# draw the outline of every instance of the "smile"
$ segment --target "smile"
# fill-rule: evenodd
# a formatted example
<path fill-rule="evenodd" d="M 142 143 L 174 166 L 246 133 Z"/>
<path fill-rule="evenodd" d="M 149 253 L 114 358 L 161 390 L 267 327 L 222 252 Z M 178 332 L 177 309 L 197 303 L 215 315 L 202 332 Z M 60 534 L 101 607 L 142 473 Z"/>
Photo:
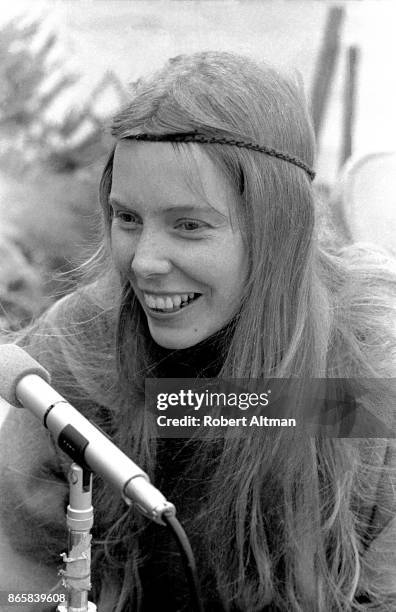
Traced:
<path fill-rule="evenodd" d="M 161 313 L 170 313 L 177 312 L 184 308 L 185 308 L 201 296 L 201 293 L 188 293 L 168 295 L 160 295 L 143 292 L 143 296 L 145 304 L 150 311 Z"/>

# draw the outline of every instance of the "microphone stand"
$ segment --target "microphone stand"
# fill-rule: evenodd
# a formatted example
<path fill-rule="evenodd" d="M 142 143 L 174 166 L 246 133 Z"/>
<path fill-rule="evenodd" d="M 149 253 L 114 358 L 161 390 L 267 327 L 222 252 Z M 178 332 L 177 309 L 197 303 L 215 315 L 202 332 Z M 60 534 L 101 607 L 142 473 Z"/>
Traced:
<path fill-rule="evenodd" d="M 59 573 L 62 577 L 62 582 L 67 591 L 67 605 L 61 604 L 57 607 L 57 612 L 96 612 L 97 606 L 88 600 L 88 594 L 91 588 L 90 576 L 91 562 L 91 536 L 90 531 L 93 524 L 92 489 L 92 474 L 87 468 L 83 468 L 72 462 L 68 476 L 70 485 L 69 502 L 67 509 L 66 519 L 68 530 L 68 554 L 62 553 L 65 569 L 61 569 Z"/>

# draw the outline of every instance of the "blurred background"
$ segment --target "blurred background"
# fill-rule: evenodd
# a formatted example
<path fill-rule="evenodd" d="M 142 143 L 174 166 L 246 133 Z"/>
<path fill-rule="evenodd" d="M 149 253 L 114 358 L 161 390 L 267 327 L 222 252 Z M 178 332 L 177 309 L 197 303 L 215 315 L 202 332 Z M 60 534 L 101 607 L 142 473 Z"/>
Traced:
<path fill-rule="evenodd" d="M 59 272 L 71 270 L 88 256 L 97 225 L 97 189 L 101 170 L 112 142 L 105 128 L 113 112 L 128 100 L 138 78 L 162 65 L 165 59 L 181 53 L 212 49 L 240 52 L 270 63 L 289 73 L 301 73 L 314 122 L 318 145 L 316 189 L 327 213 L 337 228 L 340 243 L 357 240 L 372 240 L 392 251 L 396 241 L 395 201 L 396 185 L 395 137 L 396 47 L 395 39 L 396 5 L 392 0 L 354 0 L 335 2 L 323 0 L 97 0 L 17 1 L 2 3 L 0 15 L 0 326 L 4 331 L 24 324 L 73 286 L 73 280 L 56 277 Z"/>

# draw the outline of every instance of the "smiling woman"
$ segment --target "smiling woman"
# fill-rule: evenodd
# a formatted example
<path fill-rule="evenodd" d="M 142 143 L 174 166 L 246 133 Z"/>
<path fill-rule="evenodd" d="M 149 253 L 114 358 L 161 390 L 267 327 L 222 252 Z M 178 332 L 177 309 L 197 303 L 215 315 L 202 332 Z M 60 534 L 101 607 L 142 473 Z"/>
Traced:
<path fill-rule="evenodd" d="M 314 186 L 314 138 L 301 88 L 270 68 L 231 54 L 208 52 L 171 59 L 159 73 L 140 83 L 133 101 L 113 119 L 114 146 L 101 178 L 100 199 L 103 215 L 103 241 L 89 266 L 91 275 L 81 288 L 54 305 L 42 318 L 15 339 L 51 372 L 53 385 L 78 408 L 113 437 L 114 442 L 149 474 L 155 483 L 175 505 L 196 551 L 206 610 L 234 612 L 306 612 L 389 610 L 396 608 L 396 477 L 393 439 L 373 439 L 368 428 L 360 428 L 360 439 L 338 437 L 308 436 L 298 428 L 249 428 L 240 435 L 234 425 L 224 429 L 220 438 L 162 439 L 152 415 L 144 410 L 144 378 L 199 378 L 258 379 L 289 377 L 309 387 L 312 378 L 331 378 L 344 403 L 348 378 L 384 379 L 380 392 L 366 382 L 366 393 L 349 401 L 354 419 L 359 420 L 358 400 L 367 413 L 385 421 L 391 438 L 395 433 L 395 342 L 394 321 L 396 279 L 393 262 L 380 252 L 357 244 L 336 252 L 320 243 Z M 20 412 L 11 411 L 2 432 L 1 526 L 16 559 L 8 555 L 0 589 L 9 588 L 10 575 L 16 575 L 14 584 L 37 585 L 50 561 L 45 588 L 56 582 L 54 569 L 62 543 L 68 459 Z M 93 562 L 93 595 L 100 612 L 191 610 L 185 583 L 175 563 L 177 551 L 165 534 L 126 508 L 103 483 L 96 481 Z M 295 420 L 303 419 L 303 405 L 296 400 Z M 40 568 L 40 574 L 25 570 L 29 563 Z"/>
<path fill-rule="evenodd" d="M 204 340 L 223 327 L 233 318 L 241 304 L 246 282 L 246 252 L 239 227 L 233 223 L 238 197 L 222 173 L 196 144 L 190 146 L 194 149 L 196 170 L 204 190 L 201 195 L 186 180 L 187 157 L 183 158 L 183 147 L 176 151 L 171 143 L 139 143 L 127 140 L 119 142 L 115 151 L 110 199 L 112 219 L 111 228 L 111 249 L 115 265 L 123 279 L 129 282 L 145 313 L 151 337 L 163 348 L 184 349 Z"/>

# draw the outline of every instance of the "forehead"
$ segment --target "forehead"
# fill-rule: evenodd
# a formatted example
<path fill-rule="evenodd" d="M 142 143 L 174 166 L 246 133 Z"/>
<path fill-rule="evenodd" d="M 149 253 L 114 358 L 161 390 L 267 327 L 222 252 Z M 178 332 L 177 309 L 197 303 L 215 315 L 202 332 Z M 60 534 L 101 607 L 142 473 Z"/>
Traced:
<path fill-rule="evenodd" d="M 122 140 L 116 146 L 114 158 L 111 197 L 126 203 L 137 201 L 147 204 L 153 203 L 176 204 L 184 205 L 189 204 L 205 203 L 223 212 L 228 212 L 235 203 L 236 193 L 228 180 L 223 173 L 206 154 L 202 145 L 194 144 L 173 145 L 165 142 L 141 142 Z"/>

